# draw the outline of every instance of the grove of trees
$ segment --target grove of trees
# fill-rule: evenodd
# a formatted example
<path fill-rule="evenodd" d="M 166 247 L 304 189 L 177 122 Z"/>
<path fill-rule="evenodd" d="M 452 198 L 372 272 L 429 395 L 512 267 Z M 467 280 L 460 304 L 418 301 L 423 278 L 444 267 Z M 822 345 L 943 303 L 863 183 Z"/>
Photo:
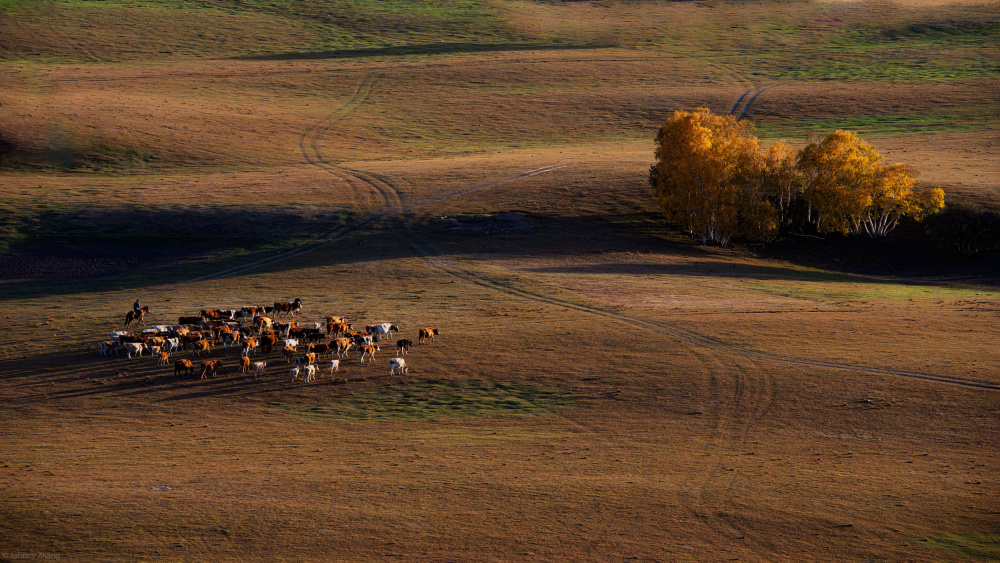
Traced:
<path fill-rule="evenodd" d="M 750 122 L 737 120 L 732 116 L 718 116 L 701 107 L 693 112 L 675 111 L 657 134 L 656 162 L 650 171 L 649 181 L 668 220 L 703 240 L 725 245 L 735 238 L 758 242 L 773 240 L 782 229 L 811 228 L 820 233 L 843 233 L 877 238 L 886 236 L 905 216 L 919 221 L 944 207 L 944 190 L 923 188 L 913 177 L 911 168 L 902 164 L 887 164 L 878 150 L 849 131 L 837 130 L 795 152 L 782 141 L 763 149 Z"/>

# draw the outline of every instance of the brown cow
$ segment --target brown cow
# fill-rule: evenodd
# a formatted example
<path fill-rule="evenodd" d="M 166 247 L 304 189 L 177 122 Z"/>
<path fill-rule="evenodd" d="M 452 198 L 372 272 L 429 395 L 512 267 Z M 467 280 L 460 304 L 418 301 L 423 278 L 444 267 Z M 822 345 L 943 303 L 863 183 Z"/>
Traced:
<path fill-rule="evenodd" d="M 178 376 L 182 370 L 187 374 L 190 374 L 193 370 L 193 366 L 191 361 L 187 359 L 183 359 L 175 362 L 175 366 L 174 375 Z"/>
<path fill-rule="evenodd" d="M 193 344 L 195 355 L 201 356 L 203 352 L 210 354 L 210 349 L 213 344 L 212 340 L 199 340 Z"/>
<path fill-rule="evenodd" d="M 272 329 L 273 324 L 273 320 L 269 317 L 265 315 L 254 317 L 253 326 L 258 332 L 258 334 L 264 334 L 268 331 Z"/>
<path fill-rule="evenodd" d="M 301 310 L 302 306 L 301 299 L 297 298 L 292 302 L 275 302 L 272 311 L 275 316 L 286 316 L 290 313 L 294 318 L 294 313 Z"/>
<path fill-rule="evenodd" d="M 315 364 L 317 360 L 317 355 L 314 353 L 307 353 L 301 358 L 297 361 L 297 363 L 309 365 Z"/>
<path fill-rule="evenodd" d="M 193 348 L 196 342 L 198 342 L 204 339 L 204 334 L 199 331 L 190 331 L 182 336 L 183 347 L 186 349 L 189 348 Z"/>
<path fill-rule="evenodd" d="M 223 324 L 222 326 L 216 326 L 211 328 L 211 332 L 213 336 L 215 343 L 218 344 L 220 340 L 227 340 L 234 332 L 232 328 Z"/>
<path fill-rule="evenodd" d="M 283 350 L 283 356 L 286 360 L 286 363 L 290 363 L 294 357 L 295 353 L 295 348 L 291 346 L 285 346 Z"/>
<path fill-rule="evenodd" d="M 262 357 L 268 357 L 271 351 L 272 346 L 273 346 L 279 342 L 279 340 L 276 336 L 272 335 L 261 336 L 258 340 Z"/>
<path fill-rule="evenodd" d="M 157 366 L 164 366 L 168 365 L 169 356 L 169 352 L 165 351 L 160 351 L 158 354 Z"/>
<path fill-rule="evenodd" d="M 349 350 L 354 344 L 353 340 L 349 338 L 340 338 L 333 340 L 330 344 L 336 351 L 338 358 L 344 357 L 348 355 Z"/>
<path fill-rule="evenodd" d="M 256 349 L 258 344 L 256 339 L 247 339 L 243 344 L 241 351 L 241 356 L 249 356 Z"/>
<path fill-rule="evenodd" d="M 201 379 L 205 379 L 207 375 L 210 375 L 215 378 L 217 370 L 222 366 L 222 360 L 212 360 L 210 361 L 201 363 Z"/>
<path fill-rule="evenodd" d="M 248 373 L 250 369 L 250 364 L 251 364 L 249 356 L 242 356 L 240 359 L 240 373 Z"/>
<path fill-rule="evenodd" d="M 363 365 L 366 355 L 369 359 L 371 363 L 374 359 L 374 353 L 381 350 L 377 344 L 372 345 L 362 345 L 359 349 L 361 356 L 361 362 Z"/>
<path fill-rule="evenodd" d="M 439 330 L 437 328 L 429 327 L 419 329 L 419 334 L 418 341 L 421 345 L 428 341 L 432 343 L 435 336 L 439 334 Z"/>
<path fill-rule="evenodd" d="M 352 329 L 352 325 L 348 323 L 341 321 L 334 322 L 327 322 L 327 336 L 336 336 L 345 332 Z"/>
<path fill-rule="evenodd" d="M 327 344 L 320 343 L 312 344 L 312 343 L 307 345 L 307 351 L 312 352 L 316 354 L 318 358 L 322 357 L 331 353 L 331 346 Z"/>

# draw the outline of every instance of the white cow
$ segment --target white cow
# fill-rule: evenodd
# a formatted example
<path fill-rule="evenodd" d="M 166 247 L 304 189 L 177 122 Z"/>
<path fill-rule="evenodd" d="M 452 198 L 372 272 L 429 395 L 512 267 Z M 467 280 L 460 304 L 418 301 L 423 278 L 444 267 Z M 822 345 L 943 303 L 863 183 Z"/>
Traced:
<path fill-rule="evenodd" d="M 340 360 L 338 359 L 334 359 L 330 361 L 330 374 L 339 373 L 339 366 Z"/>
<path fill-rule="evenodd" d="M 310 364 L 305 366 L 302 368 L 305 372 L 305 382 L 307 383 L 311 382 L 315 380 L 317 375 L 317 369 L 315 365 Z"/>
<path fill-rule="evenodd" d="M 266 366 L 266 362 L 256 362 L 253 364 L 254 374 L 254 378 L 257 378 L 259 376 L 263 376 Z"/>
<path fill-rule="evenodd" d="M 397 357 L 389 359 L 390 371 L 390 376 L 394 375 L 394 370 L 399 369 L 402 375 L 408 373 L 408 368 L 404 359 Z"/>
<path fill-rule="evenodd" d="M 168 351 L 172 353 L 176 352 L 179 348 L 180 342 L 180 338 L 167 338 L 166 340 Z"/>
<path fill-rule="evenodd" d="M 110 334 L 110 340 L 113 342 L 119 342 L 119 337 L 122 336 L 132 334 L 128 331 L 112 331 Z"/>
<path fill-rule="evenodd" d="M 291 379 L 292 383 L 299 379 L 300 369 L 299 367 L 295 367 L 290 370 Z"/>
<path fill-rule="evenodd" d="M 126 349 L 128 358 L 131 359 L 134 354 L 141 357 L 143 351 L 147 350 L 147 345 L 144 343 L 126 343 Z"/>
<path fill-rule="evenodd" d="M 392 331 L 398 332 L 400 328 L 390 323 L 381 323 L 367 327 L 372 334 L 375 341 L 379 341 L 384 337 L 390 336 Z"/>
<path fill-rule="evenodd" d="M 297 339 L 287 339 L 282 342 L 282 347 L 290 347 L 294 349 L 296 349 L 299 344 L 299 340 Z"/>

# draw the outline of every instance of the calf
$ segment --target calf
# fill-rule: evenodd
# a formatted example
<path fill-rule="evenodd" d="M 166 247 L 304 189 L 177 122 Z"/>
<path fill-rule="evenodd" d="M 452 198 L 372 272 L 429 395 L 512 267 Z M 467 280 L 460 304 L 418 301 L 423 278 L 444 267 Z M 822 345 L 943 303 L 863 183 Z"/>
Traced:
<path fill-rule="evenodd" d="M 168 366 L 169 352 L 165 351 L 159 351 L 158 357 L 157 366 Z"/>
<path fill-rule="evenodd" d="M 248 373 L 250 369 L 250 358 L 247 356 L 241 356 L 240 361 L 240 373 Z"/>
<path fill-rule="evenodd" d="M 259 376 L 263 376 L 266 366 L 266 362 L 256 362 L 253 364 L 254 374 L 254 378 L 257 378 Z"/>
<path fill-rule="evenodd" d="M 335 373 L 339 373 L 339 366 L 340 360 L 338 359 L 332 359 L 329 364 L 330 368 L 330 374 L 332 375 Z"/>
<path fill-rule="evenodd" d="M 286 363 L 289 363 L 294 359 L 295 349 L 289 346 L 285 346 L 283 349 L 283 356 L 286 360 Z"/>
<path fill-rule="evenodd" d="M 389 360 L 390 372 L 390 376 L 394 375 L 394 370 L 399 369 L 401 374 L 405 374 L 408 372 L 408 368 L 404 359 L 397 357 Z"/>
<path fill-rule="evenodd" d="M 412 340 L 406 339 L 401 339 L 396 342 L 397 348 L 397 355 L 406 355 L 409 349 L 413 344 Z"/>
<path fill-rule="evenodd" d="M 112 352 L 117 354 L 119 347 L 117 341 L 102 341 L 100 347 L 100 355 L 105 356 L 109 356 Z"/>
<path fill-rule="evenodd" d="M 295 367 L 290 370 L 291 382 L 295 382 L 299 377 L 300 369 L 299 367 Z"/>

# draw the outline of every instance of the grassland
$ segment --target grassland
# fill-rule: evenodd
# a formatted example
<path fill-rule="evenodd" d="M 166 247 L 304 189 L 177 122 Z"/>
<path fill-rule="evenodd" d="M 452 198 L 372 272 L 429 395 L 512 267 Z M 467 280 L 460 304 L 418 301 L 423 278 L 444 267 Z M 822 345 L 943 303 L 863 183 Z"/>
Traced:
<path fill-rule="evenodd" d="M 767 247 L 701 247 L 664 226 L 646 184 L 656 128 L 672 110 L 707 107 L 724 114 L 745 91 L 768 86 L 747 112 L 763 136 L 797 143 L 812 133 L 851 127 L 958 201 L 1000 205 L 996 143 L 998 9 L 987 3 L 555 2 L 283 2 L 75 0 L 0 4 L 0 142 L 0 560 L 51 554 L 66 560 L 484 560 L 887 561 L 996 559 L 1000 412 L 997 257 L 960 262 L 937 253 L 917 225 L 906 225 L 885 242 L 789 237 Z M 271 356 L 264 378 L 239 373 L 235 348 L 212 349 L 224 367 L 215 378 L 182 377 L 146 358 L 100 357 L 96 350 L 137 298 L 151 307 L 153 323 L 170 323 L 206 308 L 269 304 L 298 297 L 304 302 L 300 323 L 339 314 L 357 325 L 393 321 L 414 341 L 418 326 L 440 327 L 438 340 L 412 348 L 409 376 L 388 376 L 389 343 L 365 366 L 353 355 L 313 384 L 292 383 L 284 361 Z"/>

